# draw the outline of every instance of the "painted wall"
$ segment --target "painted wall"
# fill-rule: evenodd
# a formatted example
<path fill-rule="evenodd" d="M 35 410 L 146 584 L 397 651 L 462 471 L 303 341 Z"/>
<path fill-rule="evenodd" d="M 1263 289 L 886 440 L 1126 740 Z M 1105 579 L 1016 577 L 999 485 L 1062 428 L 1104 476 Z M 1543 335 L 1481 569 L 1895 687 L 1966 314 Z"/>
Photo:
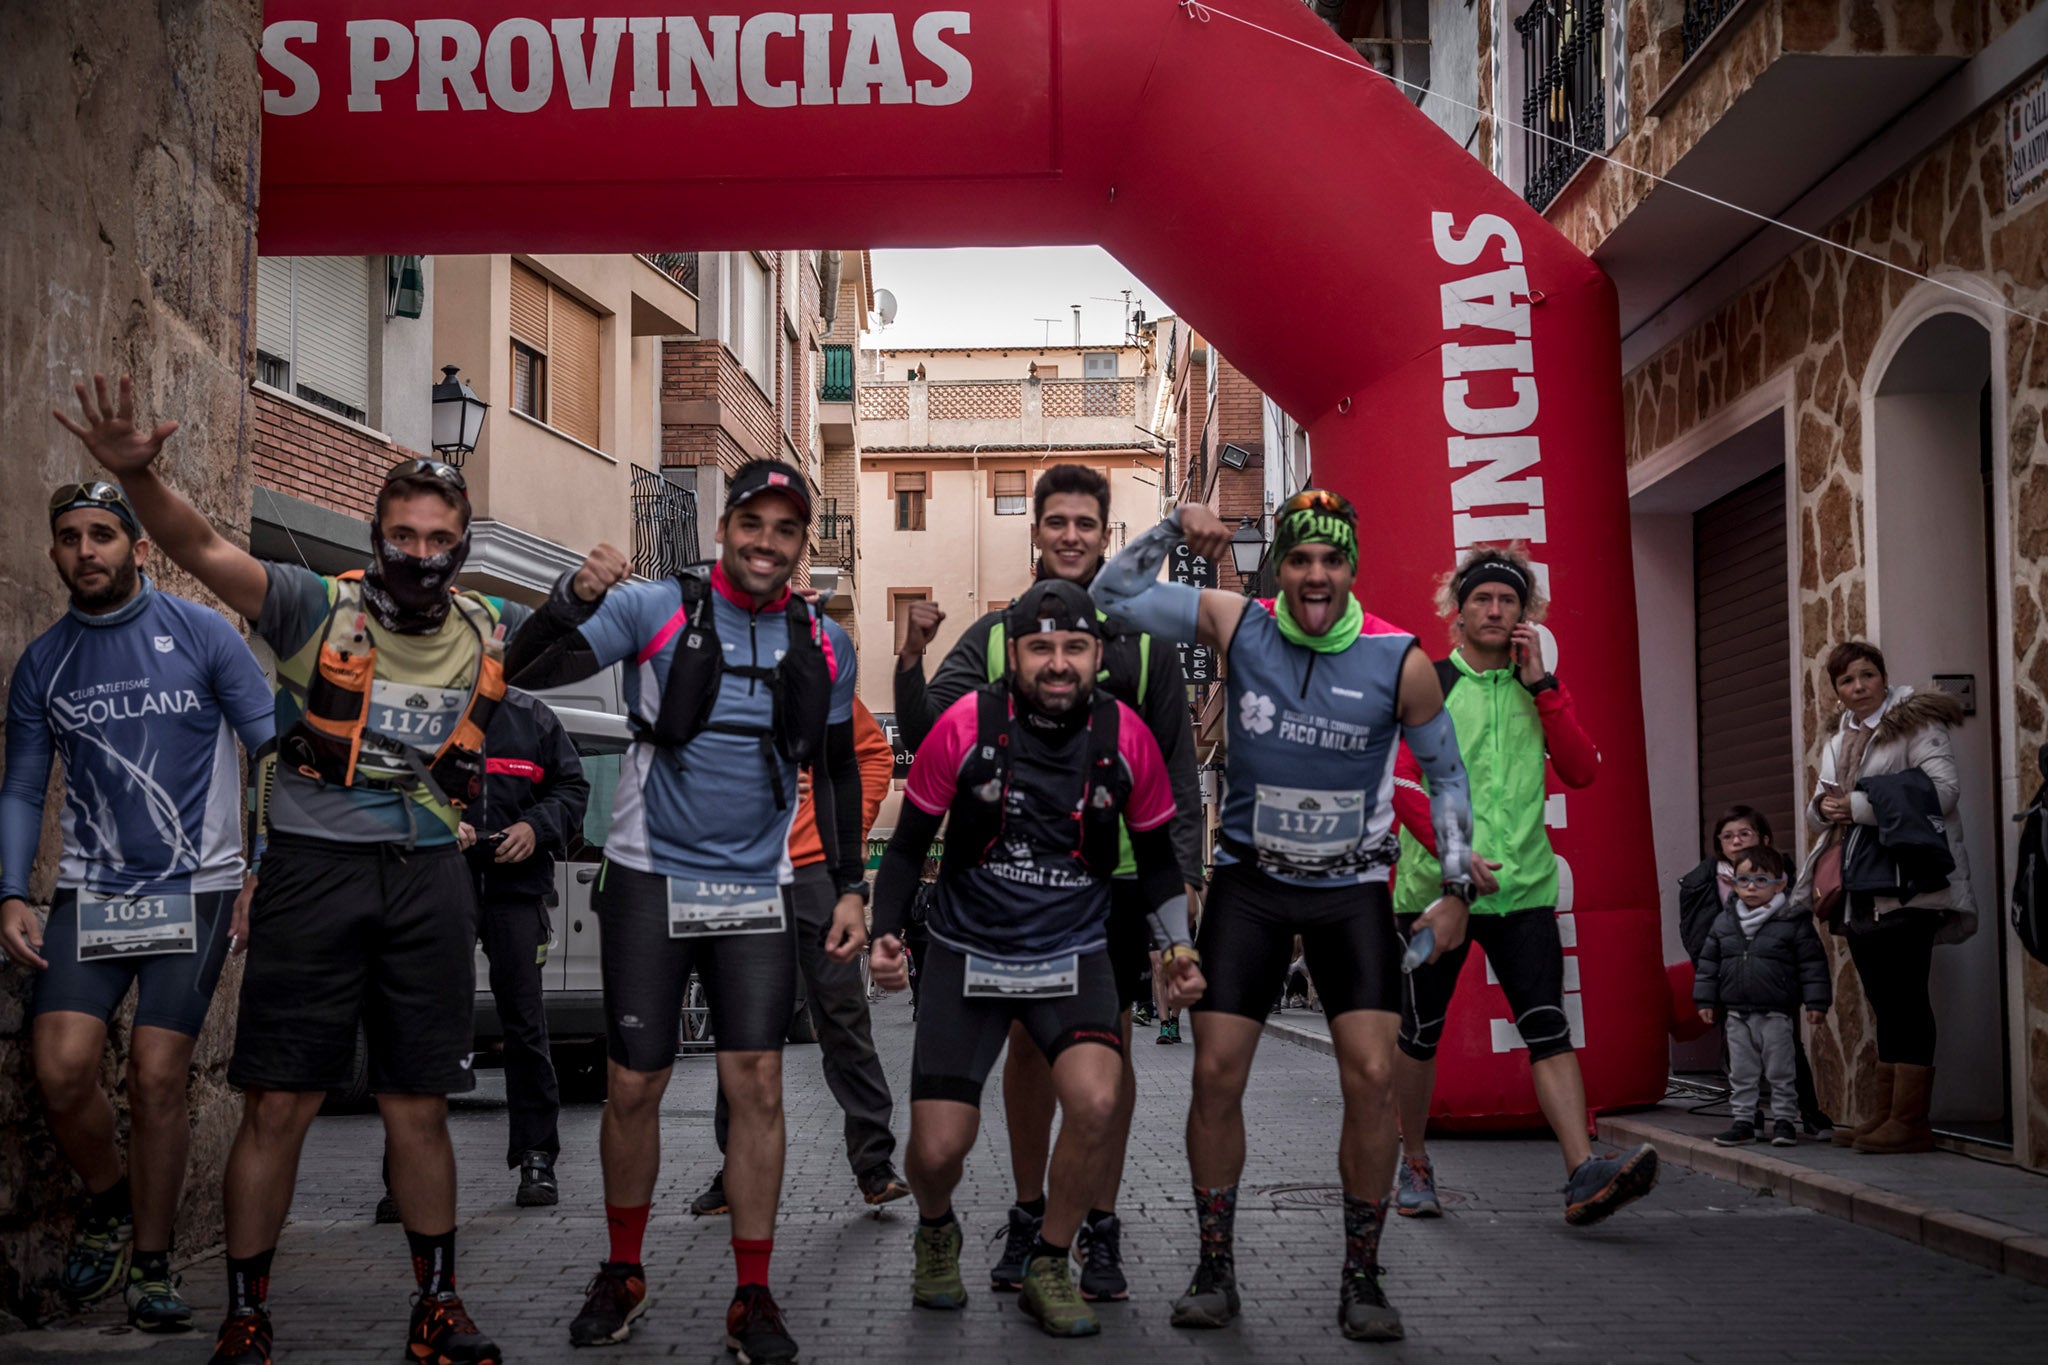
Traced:
<path fill-rule="evenodd" d="M 1692 516 L 1683 513 L 1637 514 L 1631 520 L 1642 677 L 1658 681 L 1644 688 L 1645 734 L 1651 761 L 1650 793 L 1666 963 L 1686 960 L 1679 936 L 1677 881 L 1699 862 L 1702 818 L 1699 801 L 1698 725 Z"/>

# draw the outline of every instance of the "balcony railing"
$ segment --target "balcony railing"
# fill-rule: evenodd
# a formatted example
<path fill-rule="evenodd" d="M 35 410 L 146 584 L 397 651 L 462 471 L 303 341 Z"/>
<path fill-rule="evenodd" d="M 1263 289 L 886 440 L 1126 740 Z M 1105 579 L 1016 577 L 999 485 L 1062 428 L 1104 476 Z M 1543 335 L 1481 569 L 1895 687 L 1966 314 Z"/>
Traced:
<path fill-rule="evenodd" d="M 816 520 L 816 542 L 813 552 L 813 563 L 837 566 L 849 574 L 855 573 L 855 519 L 851 514 L 839 512 L 837 497 L 819 498 Z"/>
<path fill-rule="evenodd" d="M 636 466 L 632 466 L 632 515 L 633 561 L 635 571 L 646 578 L 668 577 L 698 558 L 695 494 L 662 474 Z"/>
<path fill-rule="evenodd" d="M 1521 38 L 1523 153 L 1526 201 L 1540 211 L 1551 202 L 1591 152 L 1604 148 L 1606 130 L 1604 5 L 1597 0 L 1538 0 L 1513 23 Z"/>
<path fill-rule="evenodd" d="M 685 289 L 696 295 L 699 289 L 699 252 L 680 253 L 647 253 L 646 258 Z"/>
<path fill-rule="evenodd" d="M 823 360 L 819 398 L 823 403 L 844 403 L 853 401 L 855 384 L 854 375 L 855 371 L 853 347 L 847 344 L 828 344 L 822 346 Z"/>
<path fill-rule="evenodd" d="M 1742 5 L 1743 0 L 1686 0 L 1681 25 L 1683 56 L 1688 59 L 1695 55 L 1726 18 Z"/>

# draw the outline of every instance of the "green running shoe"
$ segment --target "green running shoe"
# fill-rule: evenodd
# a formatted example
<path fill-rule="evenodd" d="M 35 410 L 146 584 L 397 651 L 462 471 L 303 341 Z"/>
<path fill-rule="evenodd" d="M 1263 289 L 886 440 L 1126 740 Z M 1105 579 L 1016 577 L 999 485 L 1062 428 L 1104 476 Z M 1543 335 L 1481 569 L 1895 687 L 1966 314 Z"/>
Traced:
<path fill-rule="evenodd" d="M 1046 1334 L 1056 1337 L 1078 1337 L 1096 1335 L 1100 1330 L 1099 1322 L 1072 1282 L 1067 1257 L 1039 1256 L 1029 1261 L 1020 1292 L 1019 1307 L 1036 1320 Z"/>
<path fill-rule="evenodd" d="M 950 1221 L 942 1227 L 917 1226 L 914 1235 L 913 1302 L 920 1307 L 938 1310 L 963 1309 L 968 1298 L 960 1270 L 959 1260 L 963 1242 L 962 1229 L 957 1221 Z"/>
<path fill-rule="evenodd" d="M 132 1274 L 125 1293 L 129 1324 L 140 1331 L 161 1333 L 186 1331 L 192 1328 L 192 1310 L 180 1293 L 177 1278 L 147 1279 L 138 1274 Z"/>
<path fill-rule="evenodd" d="M 61 1291 L 73 1305 L 83 1306 L 93 1303 L 126 1284 L 133 1230 L 132 1220 L 126 1217 L 112 1217 L 96 1220 L 89 1217 L 81 1218 L 79 1236 L 67 1254 L 60 1276 Z"/>

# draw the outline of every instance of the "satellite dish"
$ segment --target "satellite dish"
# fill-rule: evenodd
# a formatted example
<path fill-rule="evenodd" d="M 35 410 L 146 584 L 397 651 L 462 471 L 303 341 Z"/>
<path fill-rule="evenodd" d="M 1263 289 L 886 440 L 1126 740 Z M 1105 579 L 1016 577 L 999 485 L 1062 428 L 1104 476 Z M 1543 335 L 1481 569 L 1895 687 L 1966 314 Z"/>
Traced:
<path fill-rule="evenodd" d="M 885 327 L 892 324 L 896 317 L 898 309 L 898 301 L 892 292 L 886 289 L 878 289 L 875 294 L 876 308 L 881 324 Z"/>

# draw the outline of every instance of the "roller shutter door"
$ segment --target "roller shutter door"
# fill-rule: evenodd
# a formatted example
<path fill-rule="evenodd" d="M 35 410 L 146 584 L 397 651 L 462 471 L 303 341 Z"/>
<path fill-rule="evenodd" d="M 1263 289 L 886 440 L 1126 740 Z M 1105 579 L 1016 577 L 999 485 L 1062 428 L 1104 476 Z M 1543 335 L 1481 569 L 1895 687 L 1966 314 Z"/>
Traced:
<path fill-rule="evenodd" d="M 1695 512 L 1694 527 L 1700 802 L 1704 837 L 1722 810 L 1735 803 L 1755 806 L 1769 818 L 1778 848 L 1792 850 L 1797 839 L 1797 758 L 1793 745 L 1790 640 L 1784 471 L 1782 467 Z"/>

